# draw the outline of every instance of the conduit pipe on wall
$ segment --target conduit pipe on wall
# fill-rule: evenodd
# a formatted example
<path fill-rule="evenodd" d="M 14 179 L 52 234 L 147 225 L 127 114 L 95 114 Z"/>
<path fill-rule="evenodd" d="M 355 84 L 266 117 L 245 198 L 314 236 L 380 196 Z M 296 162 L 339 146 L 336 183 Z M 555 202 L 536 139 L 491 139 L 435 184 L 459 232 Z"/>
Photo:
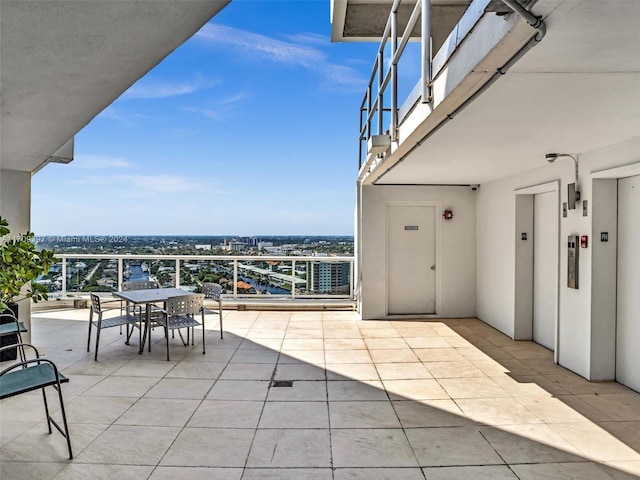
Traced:
<path fill-rule="evenodd" d="M 501 67 L 476 91 L 467 99 L 418 141 L 394 166 L 397 165 L 434 134 L 456 116 L 497 81 L 503 75 L 521 58 L 532 48 L 540 42 L 546 34 L 546 26 L 543 20 L 524 8 L 517 0 L 502 0 L 504 4 L 511 8 L 513 11 L 523 17 L 532 28 L 536 30 L 537 34 L 533 37 Z M 390 169 L 380 175 L 376 181 L 383 177 Z"/>
<path fill-rule="evenodd" d="M 504 4 L 508 6 L 526 20 L 532 28 L 536 29 L 538 32 L 535 38 L 538 41 L 542 40 L 546 33 L 546 27 L 544 23 L 541 18 L 536 16 L 531 12 L 525 8 L 516 0 L 502 0 Z"/>

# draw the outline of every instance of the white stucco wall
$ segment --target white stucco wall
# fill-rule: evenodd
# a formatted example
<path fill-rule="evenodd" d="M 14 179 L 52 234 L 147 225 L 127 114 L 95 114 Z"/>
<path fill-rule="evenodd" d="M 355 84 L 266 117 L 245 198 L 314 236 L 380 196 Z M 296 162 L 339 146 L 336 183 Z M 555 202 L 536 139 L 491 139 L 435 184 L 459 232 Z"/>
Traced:
<path fill-rule="evenodd" d="M 602 379 L 613 378 L 611 362 L 612 354 L 611 327 L 615 322 L 611 316 L 611 296 L 602 289 L 606 284 L 615 291 L 615 278 L 612 274 L 610 248 L 603 250 L 595 233 L 601 226 L 592 224 L 594 207 L 592 189 L 594 179 L 603 175 L 597 172 L 640 162 L 640 139 L 634 139 L 620 144 L 579 156 L 580 173 L 579 182 L 581 198 L 589 203 L 588 216 L 583 216 L 581 203 L 577 204 L 577 210 L 569 210 L 567 218 L 560 218 L 560 250 L 558 363 L 589 379 Z M 568 158 L 560 158 L 553 164 L 500 180 L 483 184 L 478 192 L 476 206 L 477 230 L 477 317 L 514 338 L 515 294 L 514 290 L 515 266 L 515 222 L 516 190 L 531 186 L 559 180 L 561 201 L 566 201 L 567 184 L 574 181 L 574 162 Z M 566 239 L 571 234 L 589 236 L 589 247 L 580 251 L 580 288 L 576 290 L 567 288 L 567 260 Z M 597 263 L 608 262 L 607 267 L 593 270 L 598 288 L 592 288 L 592 258 L 594 254 Z M 610 211 L 596 215 L 596 223 L 601 223 L 612 216 Z M 603 188 L 600 199 L 612 195 Z M 614 239 L 610 239 L 609 246 L 615 246 Z M 598 308 L 591 309 L 594 302 Z M 601 227 L 611 229 L 611 225 Z"/>
<path fill-rule="evenodd" d="M 0 170 L 0 216 L 8 220 L 12 233 L 23 232 L 30 228 L 31 185 L 31 174 L 26 172 L 7 170 Z"/>
<path fill-rule="evenodd" d="M 8 220 L 11 235 L 23 233 L 30 229 L 31 185 L 31 173 L 18 171 L 4 170 L 0 169 L 0 216 Z M 19 319 L 24 322 L 30 330 L 30 300 L 19 301 Z M 28 333 L 23 335 L 23 339 L 26 343 L 30 341 L 30 334 Z"/>
<path fill-rule="evenodd" d="M 432 203 L 436 205 L 436 220 L 439 224 L 436 241 L 437 255 L 440 266 L 436 289 L 436 317 L 466 317 L 475 316 L 476 307 L 475 294 L 476 265 L 475 258 L 475 193 L 468 187 L 412 186 L 363 186 L 361 195 L 362 201 L 360 222 L 356 227 L 356 243 L 360 251 L 360 311 L 363 319 L 381 319 L 386 317 L 387 286 L 386 263 L 387 241 L 386 210 L 387 204 L 392 202 L 415 203 Z M 454 218 L 448 221 L 442 219 L 443 209 L 451 209 L 454 213 Z"/>

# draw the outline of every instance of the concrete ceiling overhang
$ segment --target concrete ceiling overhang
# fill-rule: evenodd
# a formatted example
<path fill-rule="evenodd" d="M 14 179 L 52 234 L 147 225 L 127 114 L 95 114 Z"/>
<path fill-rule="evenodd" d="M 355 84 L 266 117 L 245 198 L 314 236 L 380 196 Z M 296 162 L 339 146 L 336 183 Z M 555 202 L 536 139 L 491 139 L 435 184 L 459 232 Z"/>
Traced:
<path fill-rule="evenodd" d="M 332 34 L 332 41 L 371 41 L 380 42 L 393 4 L 393 0 L 332 0 L 331 10 Z M 470 4 L 472 0 L 431 0 L 432 36 L 433 50 L 437 51 L 443 43 Z M 415 1 L 405 1 L 400 4 L 398 11 L 398 26 L 399 36 L 404 31 L 415 5 Z M 419 21 L 412 33 L 412 38 L 419 40 L 421 32 Z"/>
<path fill-rule="evenodd" d="M 231 0 L 138 0 L 134 1 L 112 0 L 0 0 L 0 74 L 1 96 L 0 165 L 2 169 L 33 172 L 50 156 L 59 157 L 59 149 L 71 142 L 74 135 L 130 86 L 190 37 Z"/>
<path fill-rule="evenodd" d="M 640 136 L 640 29 L 636 26 L 640 15 L 640 2 L 632 0 L 605 0 L 594 2 L 579 0 L 538 0 L 533 9 L 534 13 L 543 15 L 547 26 L 547 36 L 475 101 L 377 180 L 374 184 L 479 184 L 546 165 L 545 154 L 551 152 L 584 154 Z"/>

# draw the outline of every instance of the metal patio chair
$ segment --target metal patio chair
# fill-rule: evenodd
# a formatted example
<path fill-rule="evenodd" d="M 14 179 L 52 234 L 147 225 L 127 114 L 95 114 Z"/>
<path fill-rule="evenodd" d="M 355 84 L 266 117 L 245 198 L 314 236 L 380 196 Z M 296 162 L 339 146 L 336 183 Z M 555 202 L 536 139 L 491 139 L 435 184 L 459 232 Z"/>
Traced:
<path fill-rule="evenodd" d="M 0 347 L 5 346 L 14 345 L 22 342 L 22 338 L 21 333 L 28 332 L 24 323 L 18 320 L 18 319 L 12 311 L 7 309 L 4 312 L 0 313 L 0 337 L 2 340 Z M 0 355 L 0 361 L 11 360 L 16 358 L 16 353 L 7 348 L 7 351 Z M 17 348 L 17 353 L 21 353 L 24 351 Z M 23 362 L 25 357 L 20 357 Z"/>
<path fill-rule="evenodd" d="M 104 312 L 115 310 L 116 309 L 106 309 L 102 306 L 100 297 L 96 294 L 90 293 L 91 303 L 88 334 L 87 348 L 87 352 L 90 352 L 91 333 L 93 325 L 97 328 L 96 336 L 95 353 L 94 360 L 97 361 L 101 329 L 119 326 L 126 326 L 126 332 L 127 334 L 125 344 L 128 345 L 134 326 L 140 329 L 140 342 L 142 342 L 142 328 L 140 324 L 141 320 L 136 316 L 125 311 L 124 313 L 120 309 L 120 315 L 104 318 L 103 317 Z M 98 317 L 94 321 L 94 312 Z"/>
<path fill-rule="evenodd" d="M 24 343 L 14 345 L 1 347 L 0 352 L 12 348 L 17 348 L 20 352 L 20 361 L 13 364 L 0 372 L 0 400 L 36 390 L 41 388 L 43 397 L 49 435 L 52 433 L 52 425 L 59 431 L 66 440 L 69 455 L 69 459 L 73 459 L 72 450 L 61 388 L 61 384 L 70 381 L 60 372 L 52 361 L 40 357 L 39 353 L 33 345 Z M 54 420 L 49 411 L 45 388 L 51 385 L 58 393 L 63 426 L 62 427 Z M 26 359 L 25 347 L 33 348 L 36 358 Z"/>
<path fill-rule="evenodd" d="M 146 281 L 140 281 L 122 282 L 122 290 L 124 291 L 137 290 L 141 290 L 159 288 L 159 283 L 155 281 L 150 280 Z"/>
<path fill-rule="evenodd" d="M 121 286 L 121 290 L 124 291 L 138 290 L 155 289 L 160 288 L 160 284 L 156 281 L 150 280 L 145 281 L 137 281 L 123 282 Z M 136 307 L 127 305 L 127 313 L 135 315 L 144 322 L 144 317 L 143 306 L 139 306 L 136 312 Z M 152 323 L 155 318 L 158 311 L 160 311 L 162 307 L 155 304 L 151 304 L 151 309 Z"/>
<path fill-rule="evenodd" d="M 201 289 L 205 299 L 210 299 L 218 303 L 218 309 L 220 328 L 220 338 L 223 339 L 223 327 L 222 308 L 222 304 L 221 295 L 223 290 L 221 285 L 216 283 L 203 283 Z M 207 309 L 203 307 L 205 314 L 212 314 L 217 312 L 215 312 Z"/>
<path fill-rule="evenodd" d="M 148 280 L 146 281 L 139 281 L 123 282 L 121 286 L 121 290 L 124 291 L 138 290 L 155 289 L 160 288 L 160 284 L 156 281 Z M 142 307 L 140 307 L 139 315 L 142 316 Z M 136 314 L 134 310 L 128 309 L 131 310 L 127 313 L 132 313 Z M 153 307 L 157 307 L 155 304 Z"/>
<path fill-rule="evenodd" d="M 184 346 L 188 346 L 191 332 L 191 345 L 194 345 L 195 330 L 195 326 L 202 325 L 202 332 L 203 354 L 205 354 L 205 316 L 203 306 L 204 294 L 189 294 L 168 299 L 161 316 L 156 319 L 157 324 L 162 326 L 165 331 L 167 354 L 167 361 L 170 361 L 169 352 L 169 330 L 173 331 L 177 330 Z M 180 329 L 186 328 L 187 338 L 186 343 Z M 201 314 L 201 323 L 195 319 L 195 314 Z"/>

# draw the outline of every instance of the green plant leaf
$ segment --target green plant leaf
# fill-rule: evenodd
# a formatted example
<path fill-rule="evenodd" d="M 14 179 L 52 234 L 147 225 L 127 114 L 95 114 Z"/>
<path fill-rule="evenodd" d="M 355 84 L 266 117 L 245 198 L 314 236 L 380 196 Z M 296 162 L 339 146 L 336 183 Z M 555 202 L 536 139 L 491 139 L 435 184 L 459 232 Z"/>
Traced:
<path fill-rule="evenodd" d="M 32 240 L 34 236 L 33 232 L 27 232 L 8 241 L 0 242 L 0 309 L 4 309 L 8 303 L 12 303 L 18 299 L 24 286 L 36 279 L 41 275 L 46 275 L 55 259 L 53 251 L 47 250 L 37 251 Z M 45 286 L 33 283 L 24 295 L 24 298 L 32 298 L 34 302 L 48 298 L 48 292 Z M 0 235 L 4 236 L 10 233 L 6 219 L 0 217 Z"/>

